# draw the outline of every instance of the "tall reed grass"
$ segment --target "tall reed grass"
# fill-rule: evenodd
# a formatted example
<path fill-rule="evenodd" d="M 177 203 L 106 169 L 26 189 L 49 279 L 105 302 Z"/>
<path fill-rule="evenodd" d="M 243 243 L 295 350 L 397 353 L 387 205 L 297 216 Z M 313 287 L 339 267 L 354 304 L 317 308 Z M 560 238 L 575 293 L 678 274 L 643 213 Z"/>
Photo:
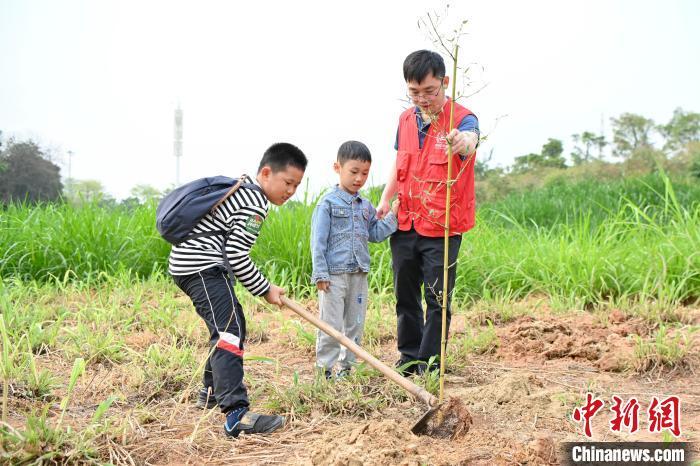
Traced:
<path fill-rule="evenodd" d="M 651 300 L 661 304 L 682 302 L 700 298 L 700 186 L 681 183 L 674 184 L 662 173 L 637 179 L 606 183 L 587 181 L 575 184 L 556 184 L 537 191 L 511 195 L 498 202 L 480 206 L 477 215 L 477 226 L 464 236 L 459 261 L 455 296 L 456 300 L 502 297 L 514 298 L 541 293 L 581 306 L 616 299 Z M 64 203 L 36 206 L 10 205 L 0 211 L 0 276 L 43 281 L 53 277 L 91 281 L 125 272 L 141 279 L 166 270 L 169 245 L 158 236 L 154 226 L 154 204 L 130 208 L 103 208 L 96 205 L 74 207 Z M 309 239 L 311 213 L 315 199 L 302 200 L 273 210 L 266 220 L 252 257 L 270 279 L 299 296 L 312 295 L 315 288 L 309 281 L 311 266 Z M 371 245 L 372 265 L 370 287 L 375 293 L 392 287 L 391 257 L 388 242 Z M 367 193 L 376 203 L 377 189 Z"/>
<path fill-rule="evenodd" d="M 52 276 L 62 277 L 69 273 L 80 279 L 92 278 L 104 271 L 110 274 L 128 269 L 137 276 L 144 277 L 163 267 L 163 261 L 169 252 L 169 245 L 160 238 L 154 226 L 155 204 L 150 204 L 133 208 L 119 207 L 101 207 L 96 203 L 79 206 L 64 204 L 46 204 L 33 207 L 20 204 L 11 204 L 0 208 L 0 277 L 18 276 L 24 279 L 35 279 L 44 280 Z"/>

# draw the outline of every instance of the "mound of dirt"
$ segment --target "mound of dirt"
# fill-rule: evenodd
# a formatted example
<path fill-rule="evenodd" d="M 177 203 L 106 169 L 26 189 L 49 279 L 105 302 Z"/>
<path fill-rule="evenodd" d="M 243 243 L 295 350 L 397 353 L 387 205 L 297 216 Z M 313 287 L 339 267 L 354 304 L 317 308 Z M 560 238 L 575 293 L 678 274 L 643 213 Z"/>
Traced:
<path fill-rule="evenodd" d="M 548 360 L 566 358 L 588 361 L 605 371 L 620 371 L 630 367 L 629 356 L 633 351 L 634 341 L 627 336 L 635 334 L 644 335 L 646 331 L 640 318 L 629 320 L 620 312 L 610 314 L 608 326 L 596 321 L 592 315 L 577 316 L 576 320 L 563 320 L 550 317 L 535 318 L 531 316 L 522 316 L 498 331 L 501 344 L 496 354 L 506 360 Z"/>
<path fill-rule="evenodd" d="M 542 382 L 533 375 L 526 375 L 517 374 L 504 377 L 490 387 L 488 391 L 489 396 L 492 396 L 496 403 L 500 405 L 505 403 L 520 402 L 526 397 L 533 394 L 537 389 L 542 387 Z"/>
<path fill-rule="evenodd" d="M 424 464 L 429 458 L 418 454 L 418 446 L 417 439 L 406 427 L 395 420 L 385 420 L 381 421 L 371 421 L 360 425 L 344 435 L 336 431 L 327 432 L 322 439 L 314 443 L 311 447 L 312 465 L 359 466 L 364 464 L 383 465 L 401 465 Z"/>
<path fill-rule="evenodd" d="M 511 419 L 519 419 L 524 416 L 529 417 L 537 415 L 565 419 L 564 403 L 559 398 L 557 390 L 551 388 L 547 389 L 543 388 L 543 382 L 533 374 L 513 373 L 504 375 L 490 384 L 469 388 L 461 391 L 460 396 L 473 412 L 489 416 L 499 414 Z"/>

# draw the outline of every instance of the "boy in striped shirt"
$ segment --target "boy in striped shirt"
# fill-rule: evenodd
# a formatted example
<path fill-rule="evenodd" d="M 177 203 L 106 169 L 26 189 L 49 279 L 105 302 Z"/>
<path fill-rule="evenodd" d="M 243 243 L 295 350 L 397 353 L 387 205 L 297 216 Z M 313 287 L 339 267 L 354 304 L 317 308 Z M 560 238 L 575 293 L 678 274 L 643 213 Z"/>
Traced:
<path fill-rule="evenodd" d="M 194 238 L 172 247 L 169 259 L 169 271 L 175 282 L 191 299 L 199 316 L 203 319 L 210 333 L 210 345 L 214 348 L 207 360 L 203 378 L 204 386 L 199 394 L 198 406 L 212 408 L 217 405 L 226 416 L 225 433 L 236 438 L 241 433 L 269 433 L 284 425 L 284 417 L 250 413 L 247 391 L 243 381 L 243 348 L 245 337 L 245 317 L 241 306 L 235 295 L 232 283 L 224 265 L 221 251 L 223 241 L 226 241 L 226 253 L 235 278 L 253 295 L 262 296 L 271 304 L 282 305 L 281 298 L 285 291 L 267 280 L 250 259 L 249 253 L 257 238 L 262 224 L 269 210 L 269 204 L 282 205 L 293 196 L 302 179 L 307 163 L 304 153 L 293 144 L 277 143 L 268 148 L 262 157 L 255 180 L 248 179 L 211 214 L 206 215 L 193 229 L 192 234 L 222 230 L 229 231 L 230 235 Z"/>

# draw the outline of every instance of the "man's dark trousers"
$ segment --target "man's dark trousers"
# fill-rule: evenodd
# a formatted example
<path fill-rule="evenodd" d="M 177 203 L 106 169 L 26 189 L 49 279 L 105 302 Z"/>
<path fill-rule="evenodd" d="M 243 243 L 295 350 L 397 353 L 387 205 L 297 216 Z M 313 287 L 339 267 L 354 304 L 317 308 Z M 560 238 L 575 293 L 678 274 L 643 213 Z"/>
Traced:
<path fill-rule="evenodd" d="M 437 238 L 422 236 L 412 229 L 408 231 L 398 231 L 392 235 L 390 240 L 396 297 L 397 329 L 398 349 L 404 362 L 416 360 L 428 361 L 432 356 L 440 357 L 441 328 L 442 324 L 442 310 L 444 237 Z M 449 237 L 449 254 L 447 326 L 448 333 L 451 316 L 450 308 L 451 294 L 454 287 L 456 274 L 456 262 L 461 242 L 461 234 Z M 425 321 L 421 296 L 421 288 L 423 286 L 427 308 Z"/>
<path fill-rule="evenodd" d="M 240 407 L 247 407 L 249 404 L 246 387 L 243 383 L 243 348 L 245 337 L 245 319 L 242 308 L 235 295 L 231 281 L 223 267 L 214 267 L 193 274 L 181 276 L 173 276 L 175 282 L 191 299 L 199 316 L 205 321 L 210 334 L 210 349 L 214 348 L 207 360 L 203 378 L 204 387 L 213 387 L 214 396 L 222 412 L 226 413 Z"/>

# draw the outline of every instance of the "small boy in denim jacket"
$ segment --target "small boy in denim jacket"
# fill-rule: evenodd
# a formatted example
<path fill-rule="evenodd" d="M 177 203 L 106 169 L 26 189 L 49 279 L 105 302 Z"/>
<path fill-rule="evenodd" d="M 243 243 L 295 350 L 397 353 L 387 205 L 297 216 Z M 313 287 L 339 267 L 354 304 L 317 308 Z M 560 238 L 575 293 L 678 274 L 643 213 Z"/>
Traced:
<path fill-rule="evenodd" d="M 312 219 L 311 244 L 313 270 L 312 279 L 319 292 L 320 318 L 359 345 L 362 336 L 367 305 L 368 285 L 367 277 L 370 264 L 368 241 L 380 243 L 396 231 L 398 224 L 396 213 L 399 205 L 396 200 L 392 206 L 392 211 L 381 220 L 376 217 L 376 210 L 369 201 L 360 197 L 358 193 L 367 180 L 371 164 L 371 154 L 366 145 L 357 141 L 347 141 L 340 146 L 334 168 L 339 177 L 339 184 L 320 199 L 314 210 Z M 354 354 L 344 350 L 335 339 L 319 330 L 317 335 L 316 352 L 316 368 L 330 379 L 335 363 L 339 365 L 338 376 L 346 376 L 355 360 Z"/>

